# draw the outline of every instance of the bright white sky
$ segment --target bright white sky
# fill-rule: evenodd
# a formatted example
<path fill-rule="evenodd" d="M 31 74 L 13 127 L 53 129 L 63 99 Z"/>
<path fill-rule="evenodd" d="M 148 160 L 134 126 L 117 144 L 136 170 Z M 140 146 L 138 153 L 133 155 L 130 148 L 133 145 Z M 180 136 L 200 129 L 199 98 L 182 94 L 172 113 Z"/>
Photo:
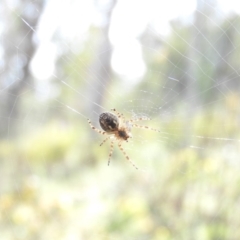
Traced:
<path fill-rule="evenodd" d="M 137 39 L 150 21 L 152 23 L 159 34 L 167 35 L 170 30 L 168 24 L 169 20 L 179 17 L 186 18 L 192 14 L 196 7 L 196 0 L 169 0 L 165 1 L 161 0 L 118 0 L 118 1 L 113 13 L 110 31 L 110 39 L 114 48 L 112 62 L 112 66 L 115 71 L 131 81 L 137 80 L 145 71 L 145 66 L 142 59 L 141 47 Z M 89 0 L 64 0 L 60 1 L 56 0 L 48 0 L 46 9 L 37 32 L 39 47 L 37 52 L 32 62 L 32 70 L 34 75 L 40 79 L 48 79 L 54 72 L 54 63 L 57 52 L 57 48 L 53 43 L 51 38 L 57 29 L 60 29 L 63 39 L 73 50 L 75 46 L 69 43 L 78 43 L 85 40 L 87 36 L 87 32 L 91 24 L 102 24 L 102 17 L 95 7 L 93 1 Z M 221 6 L 221 11 L 225 14 L 230 11 L 240 12 L 240 1 L 234 0 L 218 0 Z M 103 4 L 108 2 L 108 0 L 101 0 Z"/>

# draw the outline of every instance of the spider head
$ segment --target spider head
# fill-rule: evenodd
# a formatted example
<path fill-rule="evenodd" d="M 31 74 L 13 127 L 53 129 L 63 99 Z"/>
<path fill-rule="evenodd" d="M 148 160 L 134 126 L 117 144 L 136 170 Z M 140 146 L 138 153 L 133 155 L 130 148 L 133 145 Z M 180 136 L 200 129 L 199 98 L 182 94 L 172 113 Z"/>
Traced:
<path fill-rule="evenodd" d="M 117 130 L 119 126 L 119 122 L 117 116 L 114 115 L 114 114 L 107 112 L 103 113 L 99 116 L 99 121 L 100 125 L 104 131 L 109 132 L 113 132 Z"/>

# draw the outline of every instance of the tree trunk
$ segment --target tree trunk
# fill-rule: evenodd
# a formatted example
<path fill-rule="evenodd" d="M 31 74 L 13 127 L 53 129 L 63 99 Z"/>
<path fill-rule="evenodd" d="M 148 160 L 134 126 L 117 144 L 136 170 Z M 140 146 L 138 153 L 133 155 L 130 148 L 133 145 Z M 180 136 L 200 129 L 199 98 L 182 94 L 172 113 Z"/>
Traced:
<path fill-rule="evenodd" d="M 91 75 L 88 80 L 91 84 L 88 90 L 88 94 L 91 100 L 88 104 L 88 115 L 92 119 L 97 116 L 92 113 L 98 113 L 102 112 L 101 106 L 103 105 L 104 99 L 107 90 L 111 80 L 111 65 L 112 49 L 109 38 L 108 33 L 109 35 L 109 30 L 111 19 L 112 12 L 116 4 L 117 0 L 109 0 L 107 7 L 99 6 L 98 9 L 102 8 L 102 17 L 104 18 L 105 22 L 104 26 L 99 30 L 100 34 L 98 42 L 96 47 L 94 50 L 95 53 L 92 65 L 90 67 L 90 71 Z M 96 4 L 97 6 L 97 1 Z"/>
<path fill-rule="evenodd" d="M 43 7 L 43 1 L 40 0 L 34 1 L 23 0 L 18 3 L 19 8 L 14 9 L 10 9 L 7 3 L 7 0 L 5 0 L 0 10 L 2 18 L 3 26 L 5 26 L 1 40 L 1 44 L 3 51 L 2 69 L 0 69 L 0 85 L 1 89 L 0 100 L 0 137 L 8 137 L 16 133 L 16 123 L 18 119 L 20 111 L 19 107 L 21 100 L 20 95 L 24 89 L 28 88 L 32 78 L 29 70 L 29 66 L 36 47 L 33 42 L 33 38 L 37 24 L 41 15 Z M 19 11 L 20 15 L 16 15 Z"/>

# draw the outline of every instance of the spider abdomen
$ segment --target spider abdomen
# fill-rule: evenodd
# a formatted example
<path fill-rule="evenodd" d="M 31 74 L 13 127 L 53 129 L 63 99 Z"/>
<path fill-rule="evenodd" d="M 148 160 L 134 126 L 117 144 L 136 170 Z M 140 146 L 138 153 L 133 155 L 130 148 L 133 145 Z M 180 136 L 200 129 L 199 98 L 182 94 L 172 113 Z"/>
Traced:
<path fill-rule="evenodd" d="M 117 116 L 115 116 L 115 115 L 108 112 L 104 112 L 106 113 L 102 113 L 99 117 L 99 121 L 100 125 L 104 131 L 108 132 L 112 132 L 117 130 L 119 125 L 119 122 Z"/>

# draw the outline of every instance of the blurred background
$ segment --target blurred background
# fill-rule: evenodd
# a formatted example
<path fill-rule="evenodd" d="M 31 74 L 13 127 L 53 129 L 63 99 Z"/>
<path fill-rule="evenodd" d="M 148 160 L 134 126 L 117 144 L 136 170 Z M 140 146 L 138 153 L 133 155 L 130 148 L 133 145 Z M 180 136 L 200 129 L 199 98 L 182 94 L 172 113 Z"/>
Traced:
<path fill-rule="evenodd" d="M 0 217 L 0 240 L 45 239 L 77 240 L 81 239 L 168 240 L 173 239 L 193 240 L 240 240 L 240 68 L 240 2 L 227 0 L 184 0 L 180 1 L 136 0 L 44 0 L 2 0 L 0 7 Z M 99 146 L 104 137 L 91 129 L 87 121 L 88 117 L 99 128 L 98 118 L 100 113 L 108 111 L 114 107 L 127 118 L 148 117 L 152 120 L 138 123 L 160 130 L 159 132 L 143 129 L 132 129 L 133 137 L 129 143 L 123 143 L 124 150 L 139 169 L 135 169 L 115 145 L 110 165 L 107 165 L 110 143 Z"/>

